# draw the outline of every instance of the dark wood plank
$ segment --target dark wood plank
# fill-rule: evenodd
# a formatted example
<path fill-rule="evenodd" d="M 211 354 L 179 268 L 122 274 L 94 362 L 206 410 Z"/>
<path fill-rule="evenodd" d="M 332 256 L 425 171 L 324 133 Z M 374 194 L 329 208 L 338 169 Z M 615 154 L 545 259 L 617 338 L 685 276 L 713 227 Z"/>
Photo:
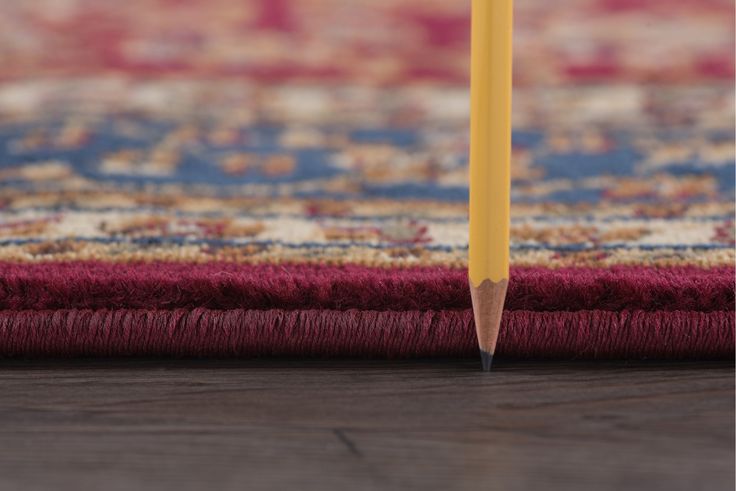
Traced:
<path fill-rule="evenodd" d="M 734 489 L 734 407 L 733 366 L 729 364 L 501 364 L 490 374 L 479 373 L 476 363 L 458 361 L 432 362 L 305 362 L 287 361 L 211 362 L 115 361 L 37 362 L 3 362 L 0 377 L 0 489 L 315 489 L 585 489 L 709 490 Z"/>

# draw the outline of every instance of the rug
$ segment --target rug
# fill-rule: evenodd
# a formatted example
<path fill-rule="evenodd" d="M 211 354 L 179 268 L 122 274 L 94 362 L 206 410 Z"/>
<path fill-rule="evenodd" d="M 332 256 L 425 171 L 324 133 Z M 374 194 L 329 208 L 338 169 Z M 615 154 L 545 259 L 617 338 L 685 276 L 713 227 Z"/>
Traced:
<path fill-rule="evenodd" d="M 301 356 L 412 357 L 477 356 L 467 280 L 468 2 L 401 0 L 128 0 L 0 1 L 0 356 Z M 511 277 L 498 354 L 505 357 L 583 359 L 732 359 L 734 352 L 734 126 L 733 3 L 729 0 L 561 0 L 554 2 L 516 1 Z"/>

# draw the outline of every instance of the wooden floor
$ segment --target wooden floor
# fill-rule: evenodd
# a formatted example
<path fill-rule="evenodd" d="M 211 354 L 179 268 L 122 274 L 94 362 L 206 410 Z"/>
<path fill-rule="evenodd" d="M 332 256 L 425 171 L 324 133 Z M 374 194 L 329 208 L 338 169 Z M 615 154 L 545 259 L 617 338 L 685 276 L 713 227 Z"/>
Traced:
<path fill-rule="evenodd" d="M 0 369 L 0 490 L 69 489 L 136 490 L 140 489 L 315 490 L 405 489 L 600 490 L 734 490 L 734 372 L 732 364 L 499 364 L 492 374 L 479 373 L 475 363 L 459 361 L 433 362 L 302 362 L 290 361 L 224 362 L 83 361 L 77 362 L 2 362 Z"/>

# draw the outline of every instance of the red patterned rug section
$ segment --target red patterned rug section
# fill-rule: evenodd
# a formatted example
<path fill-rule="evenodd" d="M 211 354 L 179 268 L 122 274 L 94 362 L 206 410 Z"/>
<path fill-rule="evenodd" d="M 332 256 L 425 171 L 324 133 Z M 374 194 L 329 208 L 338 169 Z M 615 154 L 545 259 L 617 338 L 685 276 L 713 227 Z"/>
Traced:
<path fill-rule="evenodd" d="M 319 267 L 300 265 L 266 265 L 163 263 L 116 264 L 90 262 L 84 263 L 0 264 L 0 352 L 7 354 L 62 356 L 170 355 L 181 356 L 240 356 L 293 355 L 391 357 L 474 356 L 475 344 L 465 270 L 442 268 L 417 268 Z M 698 269 L 693 267 L 651 268 L 632 267 L 543 269 L 513 268 L 499 352 L 508 357 L 562 358 L 730 358 L 734 353 L 734 271 L 729 268 Z"/>

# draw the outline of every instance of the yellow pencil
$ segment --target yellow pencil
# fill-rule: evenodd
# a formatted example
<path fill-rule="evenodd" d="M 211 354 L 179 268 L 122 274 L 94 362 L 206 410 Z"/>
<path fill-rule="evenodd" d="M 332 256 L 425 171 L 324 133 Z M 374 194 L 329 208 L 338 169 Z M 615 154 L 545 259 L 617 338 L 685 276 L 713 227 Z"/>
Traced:
<path fill-rule="evenodd" d="M 509 276 L 510 168 L 511 144 L 512 42 L 513 0 L 472 0 L 471 45 L 471 110 L 470 133 L 469 279 L 477 334 L 483 369 L 490 370 L 498 336 Z"/>

